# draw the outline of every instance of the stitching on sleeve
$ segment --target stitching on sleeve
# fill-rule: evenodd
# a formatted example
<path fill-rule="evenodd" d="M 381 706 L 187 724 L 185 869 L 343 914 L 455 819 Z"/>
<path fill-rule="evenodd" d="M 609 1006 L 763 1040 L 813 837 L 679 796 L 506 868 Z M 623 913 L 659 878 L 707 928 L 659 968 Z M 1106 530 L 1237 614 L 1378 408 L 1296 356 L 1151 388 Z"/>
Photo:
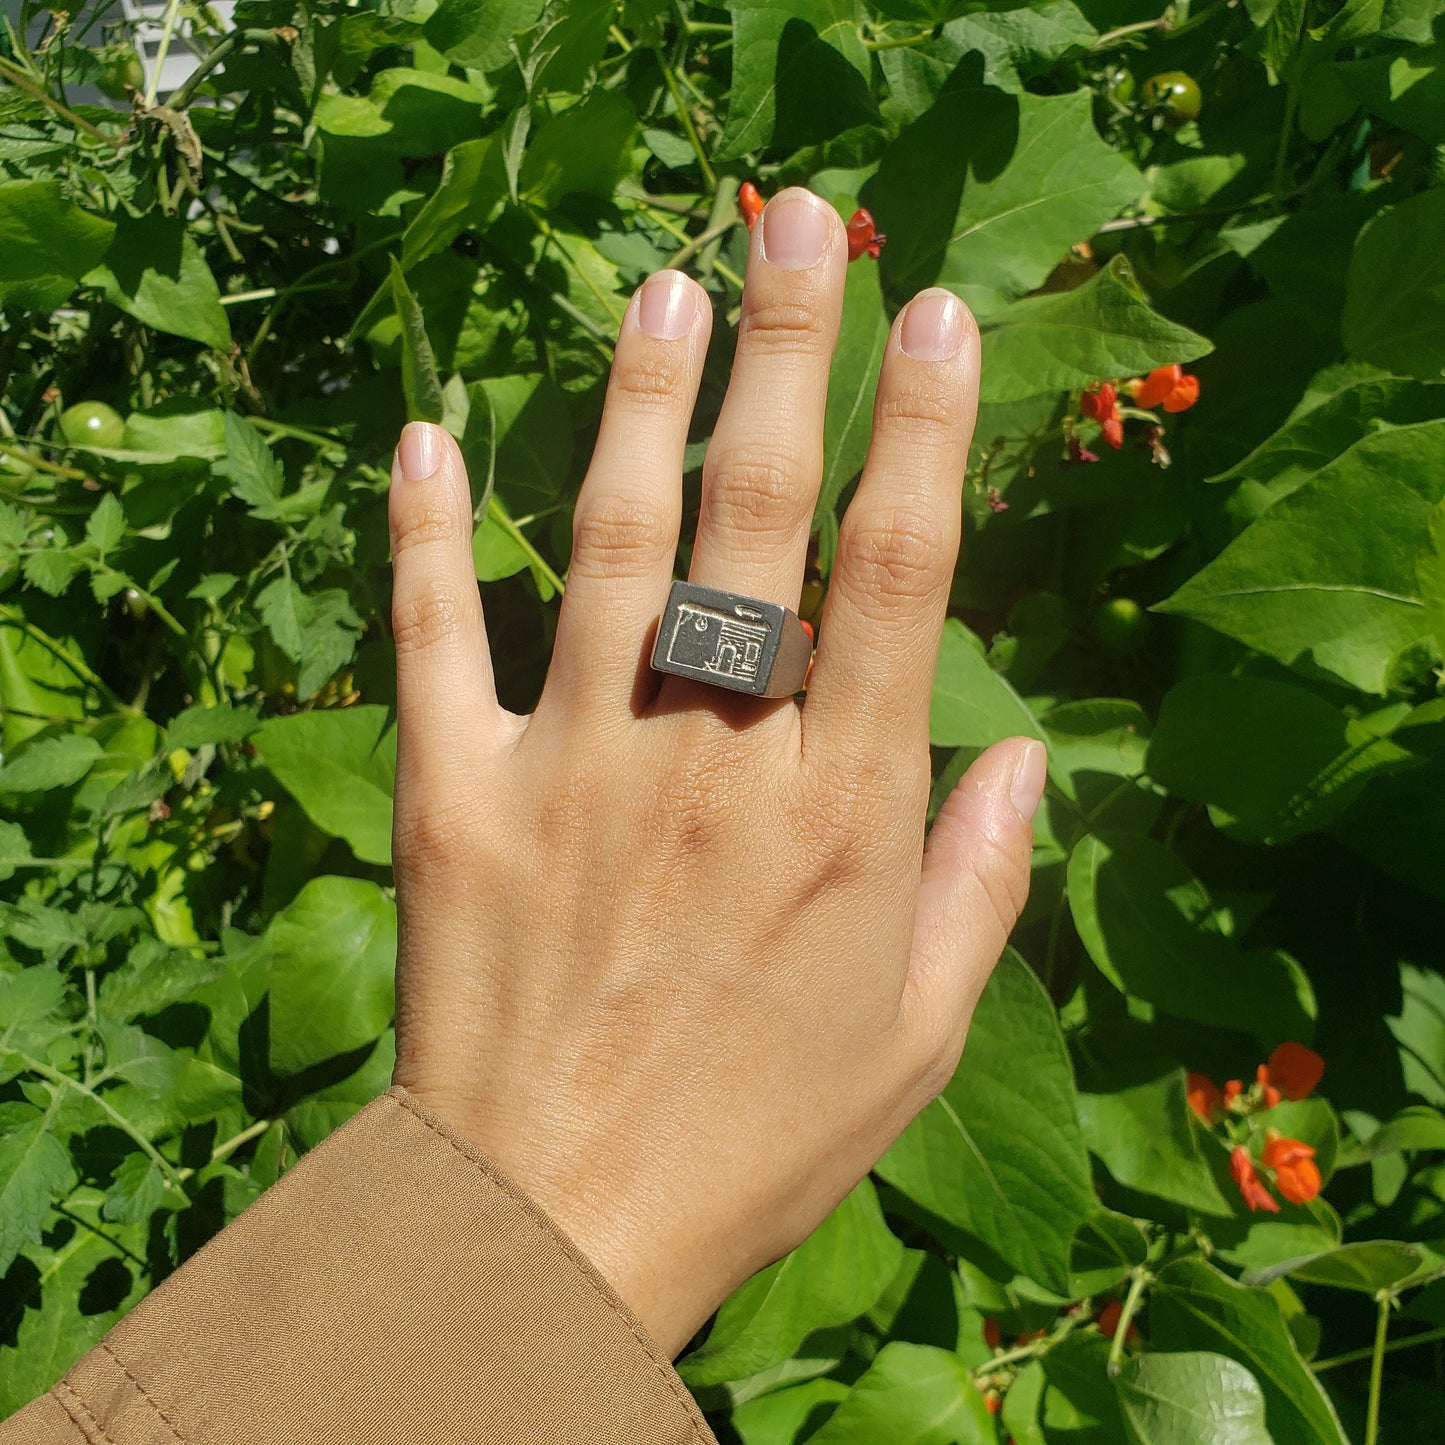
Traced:
<path fill-rule="evenodd" d="M 708 1438 L 699 1427 L 696 1403 L 671 1365 L 662 1361 L 655 1345 L 594 1267 L 586 1263 L 575 1245 L 537 1204 L 485 1158 L 472 1153 L 469 1147 L 440 1126 L 404 1088 L 395 1085 L 387 1095 L 466 1160 L 521 1208 L 525 1216 L 537 1231 L 561 1246 L 563 1255 L 590 1289 L 599 1295 L 647 1355 L 664 1385 L 686 1413 L 691 1430 L 691 1439 L 701 1445 L 709 1445 Z"/>
<path fill-rule="evenodd" d="M 116 1365 L 150 1406 L 155 1415 L 166 1425 L 175 1441 L 180 1445 L 186 1445 L 185 1438 L 176 1424 L 161 1405 L 119 1357 L 107 1341 L 102 1340 L 98 1346 Z"/>
<path fill-rule="evenodd" d="M 72 1421 L 92 1444 L 97 1441 L 102 1445 L 115 1445 L 94 1413 L 85 1402 L 64 1379 L 54 1386 L 52 1392 Z"/>

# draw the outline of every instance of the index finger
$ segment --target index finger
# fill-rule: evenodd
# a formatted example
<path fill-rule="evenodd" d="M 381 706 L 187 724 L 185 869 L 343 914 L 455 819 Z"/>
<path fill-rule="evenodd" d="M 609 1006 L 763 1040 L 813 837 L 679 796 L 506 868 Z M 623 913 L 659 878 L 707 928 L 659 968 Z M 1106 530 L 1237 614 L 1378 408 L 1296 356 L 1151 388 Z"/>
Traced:
<path fill-rule="evenodd" d="M 960 538 L 962 486 L 977 407 L 980 335 L 969 309 L 948 291 L 934 287 L 911 300 L 895 321 L 885 354 L 876 395 L 871 443 L 857 492 L 841 524 L 838 549 L 820 629 L 816 658 L 803 713 L 803 747 L 822 756 L 926 749 L 932 680 Z"/>

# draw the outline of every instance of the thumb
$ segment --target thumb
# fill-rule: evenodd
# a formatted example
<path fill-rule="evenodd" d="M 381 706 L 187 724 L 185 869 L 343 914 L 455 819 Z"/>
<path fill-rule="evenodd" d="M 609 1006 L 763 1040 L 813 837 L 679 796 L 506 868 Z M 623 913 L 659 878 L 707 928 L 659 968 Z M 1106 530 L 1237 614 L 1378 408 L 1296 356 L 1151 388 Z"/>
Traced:
<path fill-rule="evenodd" d="M 944 802 L 925 846 L 908 985 L 909 1002 L 920 1025 L 933 1035 L 935 1046 L 956 1062 L 974 1008 L 1029 895 L 1032 819 L 1042 798 L 1048 763 L 1046 747 L 1034 738 L 1011 738 L 991 746 L 973 763 Z"/>

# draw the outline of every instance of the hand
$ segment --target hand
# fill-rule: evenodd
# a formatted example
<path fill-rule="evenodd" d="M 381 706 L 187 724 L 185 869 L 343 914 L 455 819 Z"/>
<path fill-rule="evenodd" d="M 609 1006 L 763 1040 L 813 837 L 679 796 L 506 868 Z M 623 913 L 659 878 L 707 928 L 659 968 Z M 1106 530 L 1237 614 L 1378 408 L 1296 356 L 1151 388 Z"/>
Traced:
<path fill-rule="evenodd" d="M 979 336 L 967 308 L 942 289 L 916 296 L 893 325 L 879 382 L 871 453 L 842 530 L 807 701 L 755 699 L 652 673 L 646 659 L 671 580 L 680 524 L 683 450 L 712 320 L 707 295 L 682 273 L 662 271 L 639 288 L 623 319 L 596 451 L 576 504 L 573 551 L 550 671 L 535 714 L 522 719 L 498 706 L 470 550 L 471 498 L 459 451 L 440 427 L 409 425 L 398 447 L 391 498 L 399 733 L 394 855 L 400 914 L 396 1079 L 493 1159 L 552 1214 L 668 1352 L 676 1353 L 734 1286 L 803 1240 L 953 1074 L 974 1004 L 1027 895 L 1032 817 L 1045 780 L 1042 745 L 1018 738 L 985 752 L 954 790 L 925 844 L 930 686 L 960 533 L 960 495 L 978 390 Z M 844 231 L 832 208 L 797 188 L 772 199 L 754 232 L 732 378 L 708 453 L 691 580 L 797 607 L 822 460 L 822 416 L 847 264 Z"/>

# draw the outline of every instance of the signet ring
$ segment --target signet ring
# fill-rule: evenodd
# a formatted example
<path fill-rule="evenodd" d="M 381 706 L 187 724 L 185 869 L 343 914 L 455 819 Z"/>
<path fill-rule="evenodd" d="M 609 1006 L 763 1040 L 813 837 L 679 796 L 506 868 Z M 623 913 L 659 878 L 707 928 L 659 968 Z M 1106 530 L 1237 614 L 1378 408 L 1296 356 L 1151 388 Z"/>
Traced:
<path fill-rule="evenodd" d="M 803 689 L 812 652 L 812 636 L 796 614 L 781 605 L 687 582 L 673 582 L 660 622 L 651 661 L 652 669 L 746 694 L 773 698 L 790 696 Z"/>

